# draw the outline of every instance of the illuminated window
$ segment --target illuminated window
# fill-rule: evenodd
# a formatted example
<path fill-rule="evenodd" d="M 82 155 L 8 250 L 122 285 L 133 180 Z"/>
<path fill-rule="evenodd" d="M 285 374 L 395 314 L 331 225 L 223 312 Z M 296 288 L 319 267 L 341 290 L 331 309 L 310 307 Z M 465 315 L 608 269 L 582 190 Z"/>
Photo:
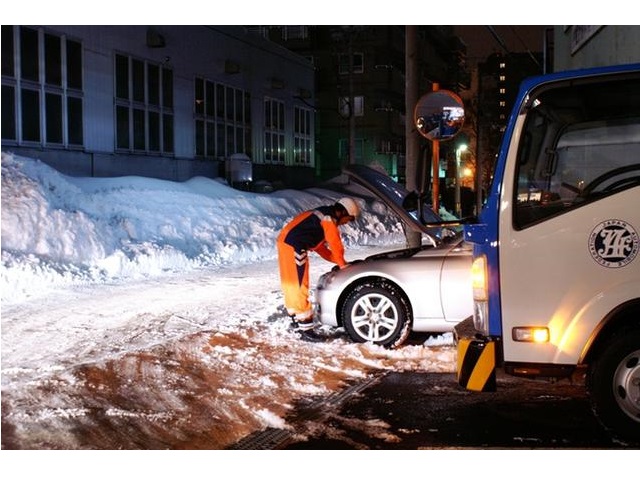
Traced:
<path fill-rule="evenodd" d="M 280 164 L 285 164 L 285 127 L 284 102 L 269 98 L 265 98 L 264 103 L 265 132 L 264 133 L 264 159 L 265 163 Z"/>
<path fill-rule="evenodd" d="M 340 115 L 346 118 L 349 118 L 351 113 L 355 116 L 364 116 L 364 96 L 354 96 L 353 109 L 350 109 L 350 104 L 349 97 L 339 97 L 339 109 Z"/>
<path fill-rule="evenodd" d="M 312 164 L 312 127 L 311 123 L 312 117 L 312 110 L 295 106 L 294 111 L 294 164 L 299 165 L 306 165 L 308 166 Z"/>

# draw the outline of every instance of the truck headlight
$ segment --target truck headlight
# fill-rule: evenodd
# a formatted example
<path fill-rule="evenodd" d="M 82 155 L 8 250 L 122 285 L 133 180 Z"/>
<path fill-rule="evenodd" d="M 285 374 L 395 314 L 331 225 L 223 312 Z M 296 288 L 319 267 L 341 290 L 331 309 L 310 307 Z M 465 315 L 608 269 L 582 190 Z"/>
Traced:
<path fill-rule="evenodd" d="M 474 301 L 487 301 L 488 297 L 488 284 L 487 263 L 485 255 L 481 255 L 474 259 L 471 269 L 472 281 L 473 295 Z"/>
<path fill-rule="evenodd" d="M 474 324 L 474 328 L 479 332 L 485 335 L 488 334 L 488 287 L 487 263 L 485 255 L 481 255 L 474 259 L 471 269 L 473 295 L 474 303 L 474 310 L 473 314 Z"/>

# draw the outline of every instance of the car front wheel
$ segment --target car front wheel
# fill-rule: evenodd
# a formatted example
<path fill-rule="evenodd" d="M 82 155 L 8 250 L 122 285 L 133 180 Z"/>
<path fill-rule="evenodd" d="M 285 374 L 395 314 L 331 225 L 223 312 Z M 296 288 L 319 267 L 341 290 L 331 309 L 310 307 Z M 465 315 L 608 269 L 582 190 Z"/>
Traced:
<path fill-rule="evenodd" d="M 394 348 L 404 343 L 409 335 L 411 326 L 410 311 L 406 300 L 396 287 L 385 283 L 372 285 L 367 284 L 356 287 L 348 296 L 342 309 L 342 319 L 346 332 L 353 341 L 362 343 L 369 342 L 389 348 Z"/>

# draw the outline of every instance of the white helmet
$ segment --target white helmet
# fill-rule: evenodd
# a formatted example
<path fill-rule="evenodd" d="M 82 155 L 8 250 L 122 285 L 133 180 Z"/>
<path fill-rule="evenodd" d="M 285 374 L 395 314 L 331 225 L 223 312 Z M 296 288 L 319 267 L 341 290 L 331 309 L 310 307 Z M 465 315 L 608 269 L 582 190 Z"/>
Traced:
<path fill-rule="evenodd" d="M 344 207 L 348 214 L 354 218 L 358 217 L 360 213 L 360 209 L 357 203 L 353 199 L 348 197 L 340 198 L 337 203 Z"/>

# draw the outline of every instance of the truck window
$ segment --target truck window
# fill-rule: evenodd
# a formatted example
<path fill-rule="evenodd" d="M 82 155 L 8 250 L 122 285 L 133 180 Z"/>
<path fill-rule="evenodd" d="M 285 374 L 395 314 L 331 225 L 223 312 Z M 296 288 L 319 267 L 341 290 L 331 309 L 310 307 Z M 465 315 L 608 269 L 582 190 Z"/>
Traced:
<path fill-rule="evenodd" d="M 542 91 L 530 101 L 521 144 L 518 154 L 517 183 L 514 213 L 514 227 L 521 229 L 620 191 L 640 185 L 640 79 L 626 78 L 604 82 L 567 85 Z"/>

